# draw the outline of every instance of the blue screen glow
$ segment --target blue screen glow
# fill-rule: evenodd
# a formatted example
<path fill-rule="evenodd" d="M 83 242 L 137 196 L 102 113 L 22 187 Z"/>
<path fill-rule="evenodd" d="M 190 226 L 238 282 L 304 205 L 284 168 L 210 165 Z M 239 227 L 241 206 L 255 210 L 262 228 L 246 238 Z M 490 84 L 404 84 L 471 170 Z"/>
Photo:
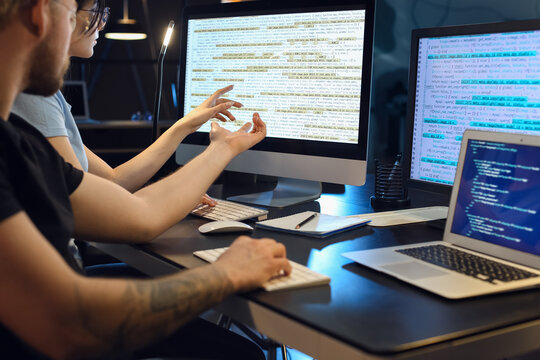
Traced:
<path fill-rule="evenodd" d="M 498 245 L 533 254 L 540 255 L 540 219 L 539 215 L 540 203 L 538 196 L 540 187 L 540 149 L 535 146 L 519 145 L 488 141 L 469 140 L 456 204 L 456 209 L 451 229 L 453 233 Z"/>

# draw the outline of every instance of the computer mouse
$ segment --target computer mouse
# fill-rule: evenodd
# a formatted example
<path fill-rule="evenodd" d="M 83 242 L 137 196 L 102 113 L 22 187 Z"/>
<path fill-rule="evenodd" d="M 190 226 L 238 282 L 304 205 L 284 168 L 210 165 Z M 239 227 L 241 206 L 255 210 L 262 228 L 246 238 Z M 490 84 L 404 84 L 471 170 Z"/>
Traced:
<path fill-rule="evenodd" d="M 221 233 L 235 232 L 250 231 L 254 228 L 244 223 L 238 221 L 226 220 L 221 220 L 219 221 L 215 221 L 211 222 L 201 225 L 198 229 L 200 233 L 206 234 L 210 233 L 214 234 Z"/>

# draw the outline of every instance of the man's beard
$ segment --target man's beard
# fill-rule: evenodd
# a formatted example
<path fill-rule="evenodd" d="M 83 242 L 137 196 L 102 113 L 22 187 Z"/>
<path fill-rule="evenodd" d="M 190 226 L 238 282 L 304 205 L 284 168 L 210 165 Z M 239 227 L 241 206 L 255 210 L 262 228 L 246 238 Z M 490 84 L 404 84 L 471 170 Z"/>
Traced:
<path fill-rule="evenodd" d="M 65 58 L 61 69 L 57 69 L 59 65 L 54 63 L 57 54 L 51 54 L 52 51 L 46 42 L 36 51 L 30 71 L 28 79 L 28 85 L 23 92 L 29 94 L 45 96 L 50 96 L 56 93 L 63 85 L 63 78 L 69 67 L 69 57 Z"/>

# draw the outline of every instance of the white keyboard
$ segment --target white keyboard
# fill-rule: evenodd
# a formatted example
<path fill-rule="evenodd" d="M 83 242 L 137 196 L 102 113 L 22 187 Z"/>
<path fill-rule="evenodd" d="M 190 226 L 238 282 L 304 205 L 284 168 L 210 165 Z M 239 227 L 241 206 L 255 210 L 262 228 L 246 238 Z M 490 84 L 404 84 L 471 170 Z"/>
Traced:
<path fill-rule="evenodd" d="M 293 270 L 289 276 L 279 276 L 272 279 L 263 284 L 264 290 L 269 291 L 309 287 L 329 284 L 331 279 L 327 276 L 316 272 L 302 265 L 289 260 Z M 207 250 L 197 251 L 192 254 L 210 263 L 215 262 L 220 255 L 229 248 L 225 247 L 221 248 Z"/>
<path fill-rule="evenodd" d="M 216 206 L 212 207 L 205 205 L 200 205 L 190 212 L 193 214 L 211 220 L 229 220 L 240 221 L 253 218 L 257 218 L 258 221 L 265 220 L 268 214 L 267 210 L 262 209 L 224 200 L 216 199 L 217 202 Z"/>
<path fill-rule="evenodd" d="M 443 219 L 447 218 L 448 207 L 444 206 L 434 206 L 430 207 L 407 209 L 373 213 L 368 213 L 356 215 L 352 215 L 351 217 L 359 217 L 371 220 L 367 225 L 374 227 L 381 227 L 415 223 Z"/>

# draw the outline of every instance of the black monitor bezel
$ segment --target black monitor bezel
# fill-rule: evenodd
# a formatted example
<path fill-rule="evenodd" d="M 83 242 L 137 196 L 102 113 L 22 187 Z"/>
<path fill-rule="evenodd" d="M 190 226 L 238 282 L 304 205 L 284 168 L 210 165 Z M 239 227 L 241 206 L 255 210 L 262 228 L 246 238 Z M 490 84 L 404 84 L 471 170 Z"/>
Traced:
<path fill-rule="evenodd" d="M 178 81 L 178 117 L 183 117 L 184 101 L 185 71 L 187 35 L 188 20 L 192 18 L 221 17 L 250 14 L 254 15 L 299 12 L 312 12 L 334 10 L 366 10 L 365 19 L 365 35 L 364 45 L 360 108 L 360 124 L 358 136 L 359 143 L 355 144 L 275 138 L 268 137 L 252 148 L 252 150 L 328 157 L 333 158 L 361 160 L 367 160 L 367 149 L 370 107 L 373 42 L 374 18 L 374 0 L 325 0 L 303 1 L 294 0 L 290 1 L 259 1 L 188 7 L 183 10 L 182 19 L 181 40 Z M 196 133 L 187 136 L 183 143 L 199 145 L 209 145 L 209 140 L 207 133 Z"/>
<path fill-rule="evenodd" d="M 66 99 L 70 100 L 71 110 L 72 115 L 75 120 L 88 120 L 90 117 L 90 113 L 88 101 L 88 96 L 87 85 L 86 81 L 82 80 L 65 80 L 61 89 L 63 94 Z M 75 100 L 71 94 L 73 90 L 71 89 L 76 89 L 81 94 L 77 94 L 81 97 Z M 81 102 L 82 112 L 76 113 L 77 107 L 77 102 Z"/>
<path fill-rule="evenodd" d="M 420 38 L 447 37 L 454 36 L 486 34 L 508 32 L 518 32 L 523 31 L 540 30 L 540 20 L 535 19 L 523 20 L 505 22 L 485 23 L 419 29 L 413 29 L 411 37 L 411 48 L 409 72 L 408 100 L 407 107 L 407 116 L 406 149 L 404 159 L 404 168 L 407 179 L 407 183 L 410 188 L 418 189 L 450 195 L 452 189 L 452 185 L 448 185 L 414 179 L 411 179 L 411 170 L 415 104 L 416 100 L 417 67 L 418 59 L 418 47 Z"/>

